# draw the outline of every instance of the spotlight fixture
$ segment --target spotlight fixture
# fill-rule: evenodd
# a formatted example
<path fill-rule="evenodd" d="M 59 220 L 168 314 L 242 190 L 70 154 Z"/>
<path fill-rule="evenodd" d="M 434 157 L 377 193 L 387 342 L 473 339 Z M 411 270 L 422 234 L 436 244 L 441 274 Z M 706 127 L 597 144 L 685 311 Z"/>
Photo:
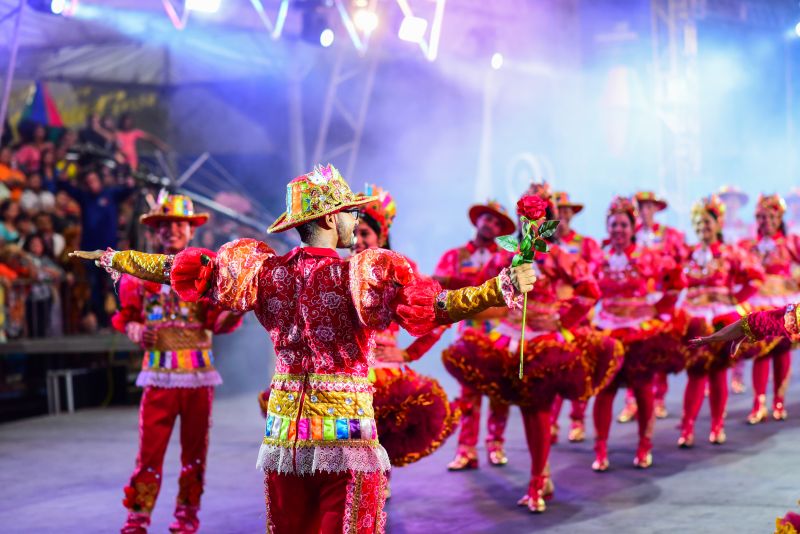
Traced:
<path fill-rule="evenodd" d="M 420 43 L 424 38 L 428 23 L 426 19 L 413 16 L 406 16 L 403 19 L 398 32 L 398 36 L 400 40 L 416 43 Z"/>
<path fill-rule="evenodd" d="M 335 37 L 333 30 L 329 28 L 326 28 L 320 33 L 319 40 L 320 45 L 325 48 L 329 47 L 333 44 Z"/>
<path fill-rule="evenodd" d="M 377 28 L 379 21 L 377 14 L 373 11 L 366 9 L 358 9 L 353 16 L 353 21 L 357 29 L 367 34 L 371 33 Z"/>
<path fill-rule="evenodd" d="M 219 9 L 222 0 L 185 0 L 185 9 L 191 11 L 207 13 L 216 13 Z"/>
<path fill-rule="evenodd" d="M 491 60 L 491 67 L 496 70 L 499 70 L 503 65 L 504 61 L 504 57 L 501 53 L 497 52 L 492 55 Z"/>
<path fill-rule="evenodd" d="M 28 0 L 28 6 L 32 9 L 39 12 L 53 15 L 64 16 L 68 16 L 73 15 L 78 5 L 78 0 Z"/>

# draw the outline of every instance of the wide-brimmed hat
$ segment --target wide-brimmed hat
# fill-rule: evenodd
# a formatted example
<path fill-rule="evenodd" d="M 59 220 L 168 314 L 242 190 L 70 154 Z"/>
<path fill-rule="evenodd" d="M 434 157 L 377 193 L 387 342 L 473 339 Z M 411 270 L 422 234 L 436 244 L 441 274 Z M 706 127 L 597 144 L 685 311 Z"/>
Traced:
<path fill-rule="evenodd" d="M 473 205 L 469 210 L 469 217 L 473 225 L 476 225 L 479 217 L 484 214 L 490 214 L 496 217 L 501 222 L 501 235 L 508 235 L 516 232 L 516 225 L 509 215 L 506 209 L 498 202 L 493 200 L 489 200 L 484 204 Z"/>
<path fill-rule="evenodd" d="M 349 186 L 336 168 L 330 165 L 324 166 L 318 165 L 313 171 L 292 180 L 287 186 L 286 210 L 268 229 L 269 234 L 282 232 L 329 214 L 364 205 L 377 199 L 377 197 L 358 195 L 353 193 Z"/>
<path fill-rule="evenodd" d="M 657 207 L 657 211 L 662 211 L 666 209 L 668 205 L 665 200 L 657 196 L 654 192 L 650 191 L 638 191 L 634 196 L 637 206 L 641 206 L 642 203 L 647 202 L 655 203 Z"/>
<path fill-rule="evenodd" d="M 576 202 L 572 202 L 567 192 L 562 191 L 558 191 L 553 194 L 553 199 L 557 207 L 565 207 L 572 208 L 576 214 L 583 210 L 584 205 Z"/>
<path fill-rule="evenodd" d="M 192 226 L 196 227 L 201 226 L 207 222 L 209 218 L 209 213 L 195 213 L 192 199 L 184 195 L 174 194 L 169 194 L 163 191 L 159 195 L 156 205 L 149 213 L 143 214 L 140 218 L 140 222 L 145 225 L 152 227 L 156 227 L 159 223 L 167 221 L 187 221 Z"/>
<path fill-rule="evenodd" d="M 750 197 L 743 191 L 739 188 L 733 185 L 722 185 L 716 194 L 724 201 L 725 197 L 737 197 L 742 205 L 747 203 Z"/>

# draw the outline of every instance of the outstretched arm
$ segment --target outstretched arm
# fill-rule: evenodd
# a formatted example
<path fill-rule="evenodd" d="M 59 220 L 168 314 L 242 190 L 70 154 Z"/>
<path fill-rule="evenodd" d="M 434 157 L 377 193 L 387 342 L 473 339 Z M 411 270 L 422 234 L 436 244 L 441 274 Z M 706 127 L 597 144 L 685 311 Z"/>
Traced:
<path fill-rule="evenodd" d="M 162 254 L 151 254 L 134 251 L 115 251 L 111 250 L 105 251 L 97 250 L 95 251 L 74 251 L 68 256 L 93 261 L 97 265 L 109 271 L 116 280 L 122 274 L 127 274 L 143 280 L 164 284 L 170 284 L 170 272 L 174 256 Z"/>

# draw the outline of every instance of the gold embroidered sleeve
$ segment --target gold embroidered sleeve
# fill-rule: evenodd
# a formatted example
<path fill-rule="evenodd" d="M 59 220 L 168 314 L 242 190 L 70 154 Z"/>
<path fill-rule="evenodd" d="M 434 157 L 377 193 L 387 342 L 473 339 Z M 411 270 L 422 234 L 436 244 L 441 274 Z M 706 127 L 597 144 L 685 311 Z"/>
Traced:
<path fill-rule="evenodd" d="M 439 317 L 447 322 L 457 322 L 471 317 L 489 308 L 495 307 L 506 306 L 503 293 L 500 286 L 499 278 L 493 278 L 479 286 L 467 287 L 460 289 L 443 292 L 438 299 L 437 305 Z"/>
<path fill-rule="evenodd" d="M 173 256 L 161 254 L 151 254 L 134 251 L 119 251 L 114 253 L 111 262 L 111 268 L 118 272 L 131 275 L 143 280 L 163 284 L 169 284 Z"/>
<path fill-rule="evenodd" d="M 741 326 L 744 333 L 748 341 L 753 342 L 759 341 L 758 339 L 754 334 L 749 323 L 748 315 L 744 315 L 740 320 Z"/>

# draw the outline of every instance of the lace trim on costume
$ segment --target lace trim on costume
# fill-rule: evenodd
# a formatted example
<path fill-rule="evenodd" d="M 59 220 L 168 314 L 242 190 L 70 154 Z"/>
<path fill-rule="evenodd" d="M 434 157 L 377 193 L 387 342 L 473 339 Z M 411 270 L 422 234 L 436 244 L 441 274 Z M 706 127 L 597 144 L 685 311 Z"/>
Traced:
<path fill-rule="evenodd" d="M 222 378 L 216 370 L 188 373 L 163 372 L 148 370 L 144 370 L 139 373 L 136 383 L 137 386 L 141 387 L 152 386 L 164 388 L 194 388 L 210 386 L 216 386 L 222 384 Z"/>
<path fill-rule="evenodd" d="M 510 271 L 508 268 L 504 268 L 497 277 L 498 283 L 498 287 L 508 308 L 511 309 L 522 309 L 523 296 L 518 293 L 511 280 L 510 275 Z"/>
<path fill-rule="evenodd" d="M 113 268 L 113 259 L 115 254 L 118 252 L 110 248 L 108 248 L 97 262 L 99 266 L 109 273 L 115 285 L 121 277 L 121 273 Z"/>
<path fill-rule="evenodd" d="M 257 467 L 265 472 L 274 472 L 301 475 L 311 475 L 322 472 L 335 473 L 351 471 L 369 473 L 380 471 L 389 471 L 391 467 L 388 456 L 384 448 L 378 445 L 374 447 L 369 446 L 351 447 L 339 445 L 294 448 L 271 444 L 262 444 L 258 456 Z"/>

